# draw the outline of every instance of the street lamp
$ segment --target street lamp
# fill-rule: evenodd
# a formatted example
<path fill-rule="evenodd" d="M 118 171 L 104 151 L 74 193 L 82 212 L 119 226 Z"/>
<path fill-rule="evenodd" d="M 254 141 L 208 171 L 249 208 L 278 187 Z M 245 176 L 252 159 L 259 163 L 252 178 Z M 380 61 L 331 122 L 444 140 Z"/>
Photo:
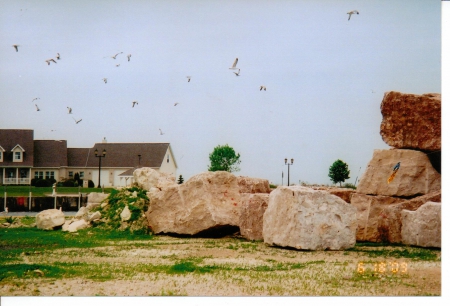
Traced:
<path fill-rule="evenodd" d="M 288 165 L 288 187 L 290 183 L 289 182 L 290 175 L 289 174 L 289 166 L 293 164 L 294 160 L 295 159 L 291 158 L 291 162 L 289 163 L 288 164 L 288 160 L 289 159 L 285 158 L 285 165 Z"/>
<path fill-rule="evenodd" d="M 95 153 L 95 157 L 99 158 L 99 170 L 98 187 L 96 188 L 101 188 L 100 182 L 101 168 L 101 158 L 105 157 L 106 155 L 106 151 L 107 150 L 103 149 L 102 155 L 98 155 L 98 151 L 97 149 L 93 152 Z"/>

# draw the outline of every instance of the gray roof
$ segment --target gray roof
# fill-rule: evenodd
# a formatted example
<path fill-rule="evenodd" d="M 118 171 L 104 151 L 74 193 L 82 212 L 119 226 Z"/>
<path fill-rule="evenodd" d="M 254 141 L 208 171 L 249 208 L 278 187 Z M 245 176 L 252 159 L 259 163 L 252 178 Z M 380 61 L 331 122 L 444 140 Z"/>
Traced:
<path fill-rule="evenodd" d="M 34 131 L 27 129 L 0 129 L 0 146 L 6 151 L 3 154 L 3 162 L 0 162 L 0 166 L 5 167 L 5 166 L 24 167 L 32 167 L 34 160 L 34 145 L 33 141 L 34 135 Z M 10 151 L 18 145 L 24 149 L 23 156 L 23 162 L 13 162 L 13 152 Z"/>
<path fill-rule="evenodd" d="M 34 140 L 34 167 L 67 167 L 68 163 L 67 144 L 67 140 Z"/>

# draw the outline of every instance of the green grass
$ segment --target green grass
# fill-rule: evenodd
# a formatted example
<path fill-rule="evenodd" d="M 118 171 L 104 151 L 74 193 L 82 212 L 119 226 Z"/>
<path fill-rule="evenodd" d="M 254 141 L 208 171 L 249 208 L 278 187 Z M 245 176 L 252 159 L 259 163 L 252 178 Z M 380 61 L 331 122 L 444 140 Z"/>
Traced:
<path fill-rule="evenodd" d="M 398 244 L 394 244 L 390 245 L 386 243 L 378 243 L 364 242 L 362 243 L 357 243 L 356 246 L 350 249 L 346 250 L 346 252 L 355 252 L 362 253 L 368 256 L 373 258 L 377 257 L 381 257 L 406 258 L 414 260 L 436 261 L 440 261 L 440 250 L 427 248 L 416 247 L 412 246 L 406 247 L 402 245 Z M 395 249 L 392 249 L 387 246 L 395 246 Z"/>
<path fill-rule="evenodd" d="M 45 196 L 53 193 L 52 187 L 44 187 L 24 186 L 6 186 L 7 195 L 8 197 L 25 196 L 29 196 L 30 189 L 33 196 L 37 197 L 38 196 Z M 57 194 L 61 195 L 66 194 L 78 194 L 78 192 L 85 193 L 98 192 L 102 192 L 101 188 L 89 188 L 67 187 L 57 187 L 56 190 Z M 4 197 L 5 186 L 0 186 L 0 197 Z M 105 193 L 109 193 L 115 189 L 111 188 L 104 188 L 103 190 Z"/>

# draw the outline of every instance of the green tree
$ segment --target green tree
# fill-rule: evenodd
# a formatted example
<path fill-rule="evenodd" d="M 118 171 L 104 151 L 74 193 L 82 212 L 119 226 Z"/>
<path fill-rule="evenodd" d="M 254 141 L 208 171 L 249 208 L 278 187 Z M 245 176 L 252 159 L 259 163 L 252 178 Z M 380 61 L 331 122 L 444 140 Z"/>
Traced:
<path fill-rule="evenodd" d="M 348 165 L 344 162 L 342 160 L 338 159 L 330 166 L 328 175 L 331 179 L 331 181 L 335 184 L 339 182 L 341 188 L 341 182 L 344 182 L 345 180 L 350 178 L 349 176 L 350 172 L 348 169 Z"/>
<path fill-rule="evenodd" d="M 184 182 L 184 179 L 180 173 L 178 180 L 179 181 L 176 183 L 181 184 Z"/>
<path fill-rule="evenodd" d="M 222 171 L 235 172 L 240 170 L 239 166 L 240 162 L 240 154 L 236 154 L 235 150 L 227 144 L 222 146 L 220 145 L 216 146 L 213 151 L 209 156 L 210 162 L 212 163 L 208 167 L 208 171 Z"/>

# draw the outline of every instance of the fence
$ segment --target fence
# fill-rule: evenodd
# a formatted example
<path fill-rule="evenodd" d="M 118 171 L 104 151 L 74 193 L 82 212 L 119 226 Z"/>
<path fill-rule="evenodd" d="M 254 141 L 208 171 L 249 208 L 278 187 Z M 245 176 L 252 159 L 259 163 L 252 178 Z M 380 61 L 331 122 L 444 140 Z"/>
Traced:
<path fill-rule="evenodd" d="M 61 206 L 63 211 L 78 211 L 81 206 L 86 206 L 87 202 L 87 194 L 81 194 L 78 196 L 66 196 L 44 197 L 27 197 L 23 196 L 17 197 L 7 197 L 7 196 L 3 198 L 3 208 L 8 207 L 8 212 L 39 212 L 48 209 L 59 209 Z M 0 197 L 0 201 L 2 200 Z"/>

